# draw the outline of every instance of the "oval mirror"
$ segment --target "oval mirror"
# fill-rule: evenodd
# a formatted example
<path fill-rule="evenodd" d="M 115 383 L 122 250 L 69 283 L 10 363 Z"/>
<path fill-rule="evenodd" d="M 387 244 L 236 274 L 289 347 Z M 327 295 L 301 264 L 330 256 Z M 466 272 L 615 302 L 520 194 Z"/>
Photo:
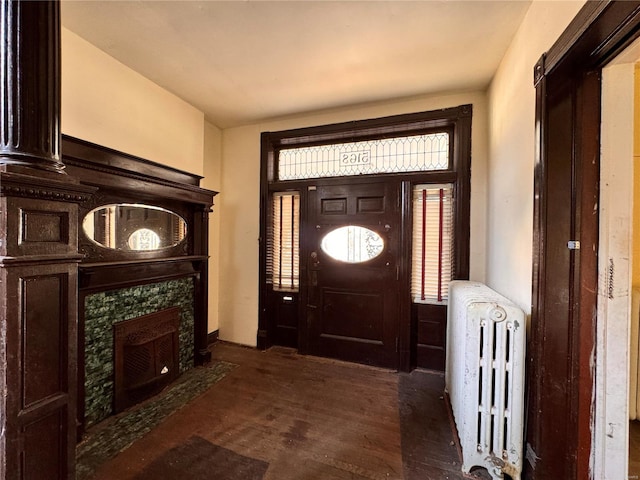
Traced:
<path fill-rule="evenodd" d="M 121 203 L 102 206 L 91 211 L 84 218 L 82 224 L 83 230 L 87 237 L 103 247 L 117 250 L 136 251 L 151 251 L 176 246 L 186 237 L 187 227 L 184 219 L 171 211 L 151 205 Z"/>
<path fill-rule="evenodd" d="M 376 232 L 364 227 L 353 225 L 348 225 L 333 230 L 327 233 L 321 240 L 321 248 L 326 254 L 335 259 L 343 262 L 352 263 L 359 263 L 368 261 L 378 256 L 383 252 L 384 246 L 384 240 Z"/>

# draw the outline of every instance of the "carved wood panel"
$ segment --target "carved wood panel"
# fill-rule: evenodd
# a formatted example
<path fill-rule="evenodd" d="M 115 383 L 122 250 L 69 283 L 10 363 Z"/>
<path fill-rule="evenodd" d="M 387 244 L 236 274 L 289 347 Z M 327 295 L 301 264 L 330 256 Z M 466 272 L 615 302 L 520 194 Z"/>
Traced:
<path fill-rule="evenodd" d="M 21 327 L 21 352 L 20 356 L 23 360 L 22 377 L 22 408 L 28 408 L 35 404 L 66 390 L 68 380 L 65 366 L 67 359 L 68 339 L 66 335 L 68 330 L 67 300 L 68 273 L 20 278 L 23 311 Z"/>
<path fill-rule="evenodd" d="M 75 436 L 76 354 L 75 346 L 76 330 L 75 320 L 77 296 L 76 263 L 58 262 L 42 265 L 25 260 L 16 265 L 4 265 L 0 270 L 2 283 L 6 290 L 6 375 L 7 448 L 6 465 L 6 479 L 67 478 L 73 471 Z"/>

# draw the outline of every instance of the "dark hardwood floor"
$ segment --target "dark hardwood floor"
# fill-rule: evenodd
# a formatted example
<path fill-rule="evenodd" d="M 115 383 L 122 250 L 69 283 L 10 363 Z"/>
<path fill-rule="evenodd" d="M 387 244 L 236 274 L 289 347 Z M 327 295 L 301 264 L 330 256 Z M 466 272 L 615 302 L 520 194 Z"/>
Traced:
<path fill-rule="evenodd" d="M 331 360 L 301 356 L 288 349 L 276 348 L 264 352 L 219 342 L 211 347 L 213 358 L 235 363 L 237 367 L 197 398 L 169 417 L 152 431 L 98 469 L 94 478 L 103 480 L 200 479 L 233 480 L 339 480 L 348 479 L 415 480 L 476 478 L 463 476 L 460 471 L 460 459 L 443 393 L 443 376 L 419 371 L 406 374 Z"/>

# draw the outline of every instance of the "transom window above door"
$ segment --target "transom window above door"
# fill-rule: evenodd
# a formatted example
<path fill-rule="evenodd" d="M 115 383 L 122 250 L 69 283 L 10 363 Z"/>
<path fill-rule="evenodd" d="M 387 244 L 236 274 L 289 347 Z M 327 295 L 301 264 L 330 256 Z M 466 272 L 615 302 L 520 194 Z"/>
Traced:
<path fill-rule="evenodd" d="M 281 149 L 278 153 L 278 181 L 374 174 L 424 172 L 450 169 L 450 136 L 448 132 L 437 132 L 419 135 L 403 136 L 345 143 L 337 143 Z"/>

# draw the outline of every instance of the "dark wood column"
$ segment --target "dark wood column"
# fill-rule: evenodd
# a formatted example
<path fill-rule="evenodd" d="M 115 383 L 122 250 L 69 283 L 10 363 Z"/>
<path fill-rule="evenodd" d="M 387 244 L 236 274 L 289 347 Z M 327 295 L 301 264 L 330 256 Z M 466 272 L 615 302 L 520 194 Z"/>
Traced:
<path fill-rule="evenodd" d="M 75 469 L 77 274 L 78 250 L 77 245 L 78 203 L 87 199 L 94 188 L 83 186 L 62 171 L 64 167 L 60 159 L 60 48 L 59 3 L 46 1 L 24 2 L 0 0 L 1 17 L 0 76 L 1 91 L 0 114 L 0 413 L 0 479 L 66 479 L 75 477 Z"/>
<path fill-rule="evenodd" d="M 53 1 L 25 2 L 2 0 L 0 5 L 3 22 L 0 26 L 2 43 L 0 58 L 2 69 L 0 76 L 0 90 L 2 97 L 0 104 L 1 125 L 0 148 L 1 163 L 5 165 L 22 165 L 57 172 L 64 168 L 60 160 L 60 25 L 59 3 Z"/>

